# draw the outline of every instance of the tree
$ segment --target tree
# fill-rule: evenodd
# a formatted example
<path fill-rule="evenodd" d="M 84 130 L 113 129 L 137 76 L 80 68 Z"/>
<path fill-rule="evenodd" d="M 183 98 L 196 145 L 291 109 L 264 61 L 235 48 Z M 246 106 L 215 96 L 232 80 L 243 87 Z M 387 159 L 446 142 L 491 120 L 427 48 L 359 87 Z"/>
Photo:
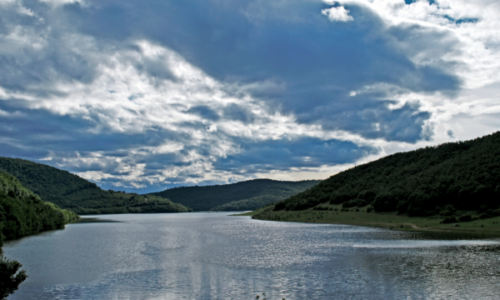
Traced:
<path fill-rule="evenodd" d="M 0 238 L 0 300 L 5 300 L 9 295 L 14 293 L 18 288 L 21 283 L 28 277 L 26 274 L 25 270 L 19 270 L 23 266 L 17 261 L 13 260 L 9 260 L 3 255 L 3 251 L 1 247 L 3 243 Z"/>

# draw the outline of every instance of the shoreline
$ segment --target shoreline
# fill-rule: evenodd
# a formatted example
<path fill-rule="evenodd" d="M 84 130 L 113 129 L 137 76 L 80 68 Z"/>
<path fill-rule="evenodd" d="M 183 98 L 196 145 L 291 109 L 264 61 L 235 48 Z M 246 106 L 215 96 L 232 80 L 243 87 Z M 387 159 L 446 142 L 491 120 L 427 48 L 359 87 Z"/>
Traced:
<path fill-rule="evenodd" d="M 328 205 L 332 208 L 338 210 L 318 210 L 310 209 L 299 211 L 273 211 L 268 208 L 260 209 L 253 212 L 249 212 L 231 216 L 250 216 L 254 219 L 266 221 L 294 222 L 320 224 L 333 224 L 362 226 L 384 228 L 393 230 L 430 233 L 453 234 L 481 238 L 500 238 L 500 217 L 497 217 L 466 222 L 450 223 L 445 224 L 441 223 L 443 217 L 411 217 L 399 215 L 395 212 L 382 213 L 378 212 L 367 212 L 365 208 L 358 209 L 357 213 L 354 209 L 346 212 L 340 212 L 341 205 Z"/>

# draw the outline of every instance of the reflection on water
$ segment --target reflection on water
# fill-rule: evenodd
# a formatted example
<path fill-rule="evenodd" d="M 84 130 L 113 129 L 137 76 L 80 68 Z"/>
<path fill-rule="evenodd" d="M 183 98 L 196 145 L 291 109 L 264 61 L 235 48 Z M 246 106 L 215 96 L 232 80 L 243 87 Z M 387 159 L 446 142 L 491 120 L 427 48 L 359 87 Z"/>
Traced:
<path fill-rule="evenodd" d="M 248 217 L 226 217 L 227 213 L 191 213 L 187 214 L 116 215 L 104 217 L 118 222 L 71 224 L 63 231 L 54 231 L 8 243 L 4 247 L 7 257 L 21 261 L 30 277 L 10 299 L 148 299 L 254 299 L 257 293 L 266 292 L 267 299 L 419 299 L 500 299 L 500 241 L 495 239 L 483 240 L 466 239 L 454 240 L 429 235 L 355 226 L 287 223 L 252 220 Z"/>

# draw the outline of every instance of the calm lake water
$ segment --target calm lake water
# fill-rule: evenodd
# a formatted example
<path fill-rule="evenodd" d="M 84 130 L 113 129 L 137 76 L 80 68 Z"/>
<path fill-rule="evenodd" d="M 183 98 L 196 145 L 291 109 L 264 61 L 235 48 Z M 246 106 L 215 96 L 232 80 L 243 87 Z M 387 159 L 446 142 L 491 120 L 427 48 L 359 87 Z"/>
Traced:
<path fill-rule="evenodd" d="M 65 230 L 49 232 L 4 244 L 4 250 L 9 258 L 19 260 L 30 276 L 8 300 L 51 299 L 114 299 L 118 300 L 195 299 L 255 299 L 256 295 L 265 292 L 268 300 L 285 298 L 289 300 L 302 299 L 500 299 L 500 240 L 491 239 L 487 240 L 472 239 L 454 240 L 429 235 L 355 226 L 308 224 L 260 221 L 244 217 L 227 217 L 228 213 L 189 213 L 182 214 L 105 215 L 97 217 L 119 221 L 114 223 L 88 223 L 67 225 Z"/>

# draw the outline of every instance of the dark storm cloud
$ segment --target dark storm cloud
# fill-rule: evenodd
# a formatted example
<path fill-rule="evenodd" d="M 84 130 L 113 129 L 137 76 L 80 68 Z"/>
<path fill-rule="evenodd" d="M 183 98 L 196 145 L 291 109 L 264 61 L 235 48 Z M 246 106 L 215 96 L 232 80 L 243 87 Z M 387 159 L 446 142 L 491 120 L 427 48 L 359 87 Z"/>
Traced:
<path fill-rule="evenodd" d="M 24 109 L 18 110 L 7 118 L 0 118 L 0 135 L 4 138 L 8 138 L 17 142 L 25 147 L 41 148 L 52 151 L 68 152 L 69 151 L 89 152 L 96 151 L 110 151 L 138 145 L 156 145 L 160 139 L 159 133 L 152 131 L 146 135 L 142 134 L 95 134 L 88 131 L 91 128 L 92 122 L 68 116 L 57 115 L 43 110 L 35 110 Z M 4 103 L 0 101 L 0 109 L 7 111 Z M 4 155 L 11 155 L 15 153 L 1 153 Z M 168 133 L 162 133 L 163 137 L 168 135 Z"/>
<path fill-rule="evenodd" d="M 405 104 L 393 110 L 389 107 L 398 103 L 390 97 L 398 93 L 387 89 L 363 91 L 364 87 L 380 84 L 402 90 L 420 93 L 440 92 L 452 95 L 460 86 L 459 78 L 448 72 L 452 63 L 417 65 L 411 58 L 423 49 L 432 49 L 439 58 L 456 43 L 445 33 L 414 26 L 388 26 L 376 15 L 365 7 L 353 5 L 346 6 L 354 20 L 350 22 L 331 22 L 321 11 L 332 6 L 313 0 L 239 0 L 152 0 L 148 1 L 116 0 L 89 0 L 83 4 L 73 3 L 58 6 L 36 1 L 24 1 L 23 5 L 32 11 L 35 16 L 14 13 L 15 9 L 0 11 L 0 38 L 3 43 L 0 52 L 0 87 L 11 92 L 23 92 L 37 99 L 66 96 L 54 86 L 54 82 L 92 84 L 99 75 L 99 67 L 108 64 L 103 58 L 126 49 L 134 53 L 122 54 L 119 62 L 126 60 L 154 86 L 156 79 L 174 82 L 178 80 L 170 68 L 162 63 L 166 58 L 149 58 L 135 42 L 143 40 L 172 49 L 194 66 L 218 81 L 225 92 L 239 99 L 246 93 L 265 103 L 270 115 L 278 112 L 285 116 L 292 116 L 299 124 L 318 124 L 325 130 L 342 130 L 370 139 L 381 139 L 413 143 L 431 138 L 432 133 L 423 126 L 432 117 L 416 102 Z M 350 163 L 377 151 L 348 142 L 301 137 L 290 140 L 257 141 L 225 136 L 220 131 L 211 134 L 242 149 L 241 153 L 221 158 L 214 156 L 212 149 L 220 141 L 208 138 L 197 144 L 191 143 L 189 135 L 151 126 L 138 133 L 113 132 L 98 116 L 106 114 L 95 107 L 83 118 L 77 114 L 61 115 L 39 108 L 30 110 L 28 101 L 0 99 L 0 123 L 0 155 L 35 159 L 53 155 L 52 165 L 61 165 L 73 172 L 100 171 L 113 176 L 130 174 L 118 168 L 117 157 L 124 164 L 131 166 L 145 165 L 143 176 L 156 176 L 169 167 L 187 168 L 196 163 L 185 158 L 194 152 L 213 164 L 216 170 L 250 174 L 275 170 L 284 170 Z M 258 126 L 260 118 L 241 101 L 237 104 L 188 106 L 183 112 L 203 119 L 175 124 L 185 129 L 205 133 L 208 124 L 230 120 Z M 152 149 L 166 141 L 183 144 L 184 148 L 174 153 L 157 153 Z M 202 174 L 183 171 L 168 180 L 174 185 Z M 64 165 L 65 159 L 90 158 L 97 152 L 102 153 L 102 162 L 90 161 Z M 15 31 L 16 26 L 22 26 L 15 43 L 4 37 Z M 102 181 L 105 187 L 115 185 L 121 179 L 109 178 Z M 130 111 L 136 119 L 149 117 L 137 111 Z M 143 97 L 142 93 L 128 96 L 129 102 Z M 138 153 L 130 155 L 131 149 L 142 148 Z M 24 48 L 23 43 L 42 46 Z M 129 59 L 136 53 L 141 59 Z M 97 127 L 105 129 L 92 132 Z M 100 50 L 107 55 L 99 56 Z"/>
<path fill-rule="evenodd" d="M 226 119 L 233 120 L 237 120 L 246 123 L 251 123 L 255 120 L 256 116 L 251 112 L 243 106 L 234 104 L 231 104 L 226 106 L 223 110 L 223 114 Z"/>
<path fill-rule="evenodd" d="M 314 122 L 320 116 L 319 121 L 323 126 L 324 129 L 337 130 L 344 130 L 352 132 L 356 132 L 369 139 L 382 138 L 393 141 L 413 142 L 419 140 L 428 140 L 430 137 L 429 133 L 424 130 L 424 122 L 429 119 L 430 113 L 420 110 L 418 103 L 412 104 L 406 104 L 400 108 L 396 109 L 389 109 L 387 105 L 395 103 L 391 101 L 374 101 L 361 96 L 347 98 L 345 102 L 335 102 L 328 106 L 319 107 L 313 111 L 300 114 L 301 118 L 306 121 Z"/>
<path fill-rule="evenodd" d="M 417 115 L 419 107 L 413 105 L 405 110 L 388 113 L 384 102 L 370 103 L 379 99 L 364 99 L 363 104 L 385 116 L 375 122 L 386 122 L 386 127 L 397 123 L 405 126 L 377 132 L 368 128 L 375 128 L 374 123 L 368 124 L 360 131 L 356 131 L 358 119 L 341 118 L 342 122 L 337 121 L 336 115 L 356 114 L 360 103 L 351 105 L 348 92 L 377 83 L 386 83 L 417 92 L 456 91 L 460 84 L 459 79 L 440 68 L 415 65 L 403 50 L 396 47 L 393 41 L 417 35 L 421 37 L 421 41 L 429 40 L 440 48 L 449 48 L 450 40 L 446 40 L 443 33 L 428 31 L 424 32 L 417 26 L 388 28 L 378 17 L 364 7 L 348 6 L 353 22 L 331 22 L 320 11 L 328 6 L 318 1 L 195 1 L 149 1 L 145 3 L 130 1 L 93 1 L 90 9 L 77 4 L 66 6 L 66 18 L 77 20 L 77 30 L 105 39 L 127 39 L 131 37 L 146 37 L 177 51 L 189 61 L 218 80 L 242 83 L 262 82 L 268 80 L 280 82 L 283 89 L 277 91 L 270 86 L 267 94 L 265 88 L 255 91 L 253 95 L 267 100 L 274 107 L 296 115 L 300 123 L 319 123 L 329 128 L 349 129 L 366 137 L 379 136 L 388 140 L 415 142 L 421 138 L 422 120 L 430 115 L 423 112 L 415 122 L 398 123 L 398 119 L 405 118 L 412 108 Z M 332 116 L 332 108 L 341 109 Z M 213 120 L 215 115 L 205 115 Z"/>
<path fill-rule="evenodd" d="M 93 126 L 94 122 L 64 115 L 57 115 L 44 110 L 33 110 L 22 108 L 17 99 L 12 101 L 0 101 L 0 111 L 9 113 L 9 117 L 0 117 L 0 155 L 35 160 L 47 157 L 52 157 L 51 161 L 43 161 L 55 167 L 66 159 L 92 157 L 92 153 L 99 152 L 108 158 L 124 158 L 131 154 L 128 149 L 135 148 L 154 148 L 166 140 L 176 140 L 182 142 L 183 136 L 175 132 L 153 129 L 138 134 L 128 133 L 117 133 L 113 132 L 96 134 L 90 131 Z M 110 164 L 103 159 L 102 163 L 82 163 L 65 168 L 73 172 L 96 171 L 105 171 L 113 174 L 117 163 Z M 180 162 L 180 153 L 176 155 L 153 156 L 148 159 L 139 159 L 133 163 L 149 162 L 148 168 L 154 168 L 157 164 L 170 165 Z M 144 150 L 146 155 L 152 150 Z"/>
<path fill-rule="evenodd" d="M 361 147 L 351 142 L 335 140 L 323 140 L 312 138 L 303 138 L 296 140 L 290 140 L 268 141 L 256 144 L 246 143 L 242 142 L 242 151 L 237 154 L 228 156 L 218 161 L 215 166 L 220 169 L 238 173 L 250 173 L 274 170 L 284 170 L 288 169 L 292 166 L 300 168 L 312 168 L 319 167 L 323 165 L 332 165 L 353 162 L 367 155 L 377 153 L 376 149 L 368 147 Z"/>
<path fill-rule="evenodd" d="M 189 109 L 187 112 L 193 114 L 198 115 L 203 118 L 209 120 L 213 121 L 217 121 L 220 117 L 217 112 L 216 112 L 207 106 L 197 106 Z"/>

